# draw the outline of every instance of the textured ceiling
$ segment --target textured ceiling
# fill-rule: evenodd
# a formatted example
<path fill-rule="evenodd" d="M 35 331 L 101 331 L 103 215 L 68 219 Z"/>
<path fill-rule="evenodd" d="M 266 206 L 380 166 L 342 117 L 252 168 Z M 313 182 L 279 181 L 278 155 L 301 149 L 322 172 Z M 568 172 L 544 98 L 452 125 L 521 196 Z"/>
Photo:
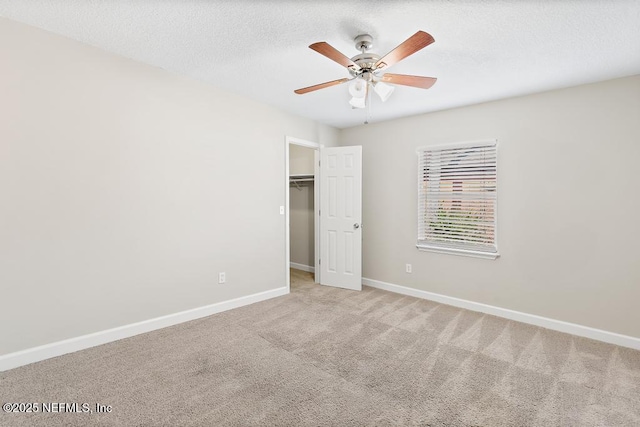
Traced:
<path fill-rule="evenodd" d="M 388 69 L 392 72 L 438 77 L 438 81 L 429 91 L 399 85 L 386 104 L 373 97 L 372 122 L 640 73 L 640 0 L 421 1 L 309 1 L 154 0 L 0 0 L 0 15 L 63 35 L 127 57 L 195 78 L 300 115 L 341 128 L 362 124 L 365 111 L 350 109 L 347 85 L 336 86 L 304 95 L 293 94 L 294 89 L 349 76 L 344 68 L 308 48 L 312 42 L 326 41 L 348 56 L 357 54 L 352 39 L 365 31 L 374 37 L 374 52 L 383 55 L 418 30 L 429 32 L 437 42 Z"/>

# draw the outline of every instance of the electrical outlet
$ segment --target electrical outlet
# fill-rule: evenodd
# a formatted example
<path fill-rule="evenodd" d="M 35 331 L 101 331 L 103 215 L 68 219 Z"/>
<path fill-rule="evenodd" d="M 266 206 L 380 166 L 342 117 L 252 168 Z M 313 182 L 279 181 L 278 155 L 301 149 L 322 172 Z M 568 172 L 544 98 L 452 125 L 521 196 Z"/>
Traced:
<path fill-rule="evenodd" d="M 284 206 L 280 206 L 280 214 L 283 215 L 285 214 L 285 208 Z"/>
<path fill-rule="evenodd" d="M 410 264 L 406 264 L 406 265 L 405 269 L 406 273 L 412 273 L 412 265 Z"/>
<path fill-rule="evenodd" d="M 224 272 L 220 272 L 218 276 L 218 283 L 220 284 L 224 284 L 226 281 L 226 273 Z"/>

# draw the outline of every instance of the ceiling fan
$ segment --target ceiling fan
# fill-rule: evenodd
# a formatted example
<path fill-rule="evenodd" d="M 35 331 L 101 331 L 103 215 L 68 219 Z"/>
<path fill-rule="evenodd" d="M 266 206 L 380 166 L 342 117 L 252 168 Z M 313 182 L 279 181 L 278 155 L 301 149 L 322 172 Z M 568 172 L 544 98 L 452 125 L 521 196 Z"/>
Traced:
<path fill-rule="evenodd" d="M 304 94 L 329 87 L 352 81 L 348 88 L 352 98 L 349 102 L 353 108 L 365 108 L 367 96 L 372 88 L 384 103 L 395 88 L 385 83 L 409 86 L 425 89 L 430 88 L 436 82 L 436 78 L 419 76 L 385 73 L 384 70 L 429 45 L 435 41 L 431 35 L 423 31 L 418 31 L 394 49 L 382 57 L 369 51 L 373 46 L 373 37 L 367 34 L 358 35 L 355 39 L 355 47 L 362 52 L 350 58 L 341 53 L 326 42 L 317 42 L 308 47 L 347 68 L 352 77 L 335 80 L 295 90 L 295 94 Z"/>

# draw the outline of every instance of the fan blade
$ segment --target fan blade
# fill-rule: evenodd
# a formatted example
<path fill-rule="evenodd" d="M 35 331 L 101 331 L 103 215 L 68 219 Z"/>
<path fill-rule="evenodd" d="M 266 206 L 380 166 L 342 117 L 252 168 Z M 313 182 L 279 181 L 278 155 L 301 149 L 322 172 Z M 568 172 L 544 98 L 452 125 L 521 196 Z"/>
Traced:
<path fill-rule="evenodd" d="M 345 78 L 341 79 L 340 79 L 327 82 L 295 90 L 294 92 L 297 94 L 303 94 L 325 88 L 344 83 L 350 80 L 351 79 Z"/>
<path fill-rule="evenodd" d="M 418 51 L 427 46 L 435 41 L 431 35 L 423 31 L 419 31 L 406 40 L 382 58 L 376 62 L 374 68 L 388 67 L 394 64 Z"/>
<path fill-rule="evenodd" d="M 325 42 L 318 42 L 308 46 L 310 48 L 343 66 L 348 68 L 352 67 L 355 69 L 359 69 L 358 65 L 356 64 L 350 59 L 327 43 Z"/>
<path fill-rule="evenodd" d="M 432 77 L 426 77 L 409 75 L 397 74 L 385 73 L 381 78 L 382 82 L 410 86 L 419 88 L 428 89 L 435 84 L 437 79 Z"/>

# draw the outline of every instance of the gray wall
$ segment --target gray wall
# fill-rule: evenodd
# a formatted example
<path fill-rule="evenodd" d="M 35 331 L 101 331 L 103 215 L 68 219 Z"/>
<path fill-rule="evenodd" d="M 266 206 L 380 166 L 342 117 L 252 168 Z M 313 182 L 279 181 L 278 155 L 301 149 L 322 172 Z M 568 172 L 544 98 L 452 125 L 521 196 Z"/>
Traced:
<path fill-rule="evenodd" d="M 363 275 L 369 278 L 633 336 L 640 337 L 640 248 L 640 176 L 637 172 L 640 159 L 640 75 L 620 79 L 352 128 L 341 131 L 341 142 L 360 141 L 363 146 Z M 501 257 L 495 261 L 417 251 L 416 236 L 417 146 L 486 138 L 498 138 L 498 247 Z M 405 263 L 413 264 L 413 274 L 405 273 Z"/>
<path fill-rule="evenodd" d="M 299 264 L 313 268 L 315 264 L 314 229 L 314 217 L 313 213 L 314 201 L 314 184 L 301 186 L 300 190 L 293 186 L 290 189 L 290 261 Z"/>
<path fill-rule="evenodd" d="M 290 158 L 289 171 L 291 175 L 314 174 L 314 154 L 315 150 L 313 148 L 292 144 L 290 144 L 289 149 Z"/>
<path fill-rule="evenodd" d="M 188 79 L 39 30 L 0 18 L 0 217 L 0 355 L 6 353 L 285 286 L 286 274 L 284 217 L 278 213 L 286 195 L 285 134 L 335 146 L 338 131 Z M 225 270 L 228 284 L 217 285 L 217 273 Z"/>

